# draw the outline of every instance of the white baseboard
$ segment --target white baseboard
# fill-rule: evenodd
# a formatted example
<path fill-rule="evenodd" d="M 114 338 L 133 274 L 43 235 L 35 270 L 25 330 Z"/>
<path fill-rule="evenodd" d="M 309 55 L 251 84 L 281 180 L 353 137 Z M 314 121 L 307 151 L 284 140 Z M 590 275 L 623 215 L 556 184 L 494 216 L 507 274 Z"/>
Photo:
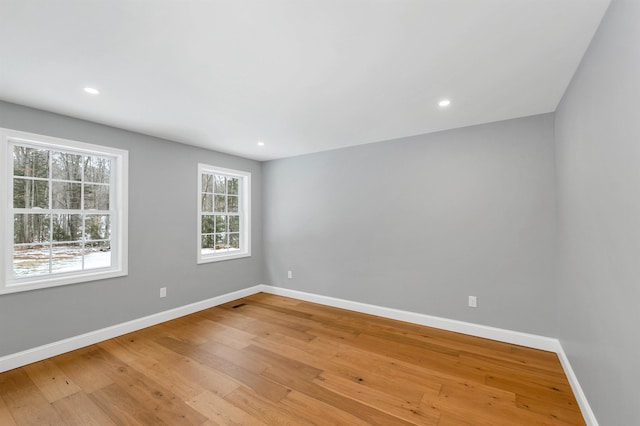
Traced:
<path fill-rule="evenodd" d="M 354 311 L 407 322 L 441 329 L 514 344 L 553 352 L 557 352 L 560 343 L 557 339 L 482 325 L 396 309 L 390 308 L 308 293 L 284 288 L 263 285 L 261 291 L 275 295 L 279 295 Z"/>
<path fill-rule="evenodd" d="M 588 426 L 598 426 L 598 423 L 565 353 L 558 339 L 449 319 L 358 302 L 278 287 L 260 284 L 255 286 L 144 317 L 16 353 L 0 357 L 0 372 L 6 371 L 106 340 L 212 307 L 261 292 L 288 297 L 368 314 L 480 337 L 557 353 Z"/>
<path fill-rule="evenodd" d="M 580 385 L 576 375 L 572 368 L 569 360 L 561 344 L 559 344 L 559 348 L 556 352 L 573 391 L 575 397 L 580 407 L 583 416 L 587 425 L 590 426 L 599 426 L 599 425 L 594 413 L 591 408 L 584 392 Z"/>
<path fill-rule="evenodd" d="M 83 334 L 9 355 L 0 357 L 0 373 L 71 351 L 148 327 L 234 300 L 260 292 L 262 287 L 258 285 L 249 288 L 229 293 L 205 300 L 154 314 L 144 317 Z"/>

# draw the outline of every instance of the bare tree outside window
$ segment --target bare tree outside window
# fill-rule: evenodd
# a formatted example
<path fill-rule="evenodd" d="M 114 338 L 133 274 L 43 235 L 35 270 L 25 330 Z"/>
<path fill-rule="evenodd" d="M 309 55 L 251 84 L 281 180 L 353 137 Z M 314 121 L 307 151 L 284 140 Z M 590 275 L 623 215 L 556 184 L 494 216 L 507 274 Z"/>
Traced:
<path fill-rule="evenodd" d="M 198 243 L 199 247 L 198 262 L 204 262 L 222 260 L 250 255 L 250 243 L 249 224 L 250 210 L 249 206 L 250 194 L 250 173 L 200 164 L 199 169 L 199 202 L 198 206 L 199 222 Z"/>
<path fill-rule="evenodd" d="M 13 144 L 13 273 L 17 276 L 27 276 L 86 270 L 111 266 L 111 214 L 110 186 L 112 159 L 109 158 Z"/>

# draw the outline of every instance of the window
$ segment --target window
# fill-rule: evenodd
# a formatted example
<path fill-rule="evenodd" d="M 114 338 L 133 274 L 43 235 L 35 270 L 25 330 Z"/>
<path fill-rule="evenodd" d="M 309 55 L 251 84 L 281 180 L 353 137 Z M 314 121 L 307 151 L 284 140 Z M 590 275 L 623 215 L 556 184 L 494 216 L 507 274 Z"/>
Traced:
<path fill-rule="evenodd" d="M 7 293 L 127 275 L 127 180 L 128 158 L 127 151 L 0 128 L 1 149 L 0 158 L 2 165 L 0 198 L 6 202 L 6 208 L 0 209 L 3 244 L 0 248 L 3 280 L 0 284 L 0 293 Z"/>
<path fill-rule="evenodd" d="M 226 260 L 250 256 L 250 183 L 251 173 L 199 164 L 198 169 L 198 263 Z"/>

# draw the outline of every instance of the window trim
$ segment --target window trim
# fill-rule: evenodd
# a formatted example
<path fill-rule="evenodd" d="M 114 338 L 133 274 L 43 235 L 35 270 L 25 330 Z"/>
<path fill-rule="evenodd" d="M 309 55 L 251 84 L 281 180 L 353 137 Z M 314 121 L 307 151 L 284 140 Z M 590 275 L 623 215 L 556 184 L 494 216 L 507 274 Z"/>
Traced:
<path fill-rule="evenodd" d="M 197 264 L 199 264 L 243 258 L 251 256 L 251 173 L 249 172 L 231 169 L 200 163 L 199 162 L 197 177 L 197 238 L 196 242 L 197 252 Z M 202 252 L 202 185 L 202 175 L 206 173 L 240 177 L 239 191 L 240 233 L 240 246 L 241 248 L 239 252 L 218 253 L 203 255 Z"/>
<path fill-rule="evenodd" d="M 8 129 L 0 127 L 0 163 L 6 167 L 6 172 L 0 174 L 0 200 L 6 200 L 0 210 L 0 295 L 5 294 L 100 280 L 128 275 L 128 151 L 116 148 Z M 8 195 L 12 193 L 13 173 L 13 159 L 9 152 L 10 144 L 17 143 L 39 146 L 52 150 L 57 149 L 85 154 L 107 156 L 113 158 L 111 187 L 114 193 L 111 199 L 113 206 L 113 219 L 118 223 L 112 237 L 112 267 L 93 270 L 44 275 L 35 277 L 15 278 L 10 274 L 13 268 L 13 236 L 7 235 L 12 226 L 12 202 Z"/>

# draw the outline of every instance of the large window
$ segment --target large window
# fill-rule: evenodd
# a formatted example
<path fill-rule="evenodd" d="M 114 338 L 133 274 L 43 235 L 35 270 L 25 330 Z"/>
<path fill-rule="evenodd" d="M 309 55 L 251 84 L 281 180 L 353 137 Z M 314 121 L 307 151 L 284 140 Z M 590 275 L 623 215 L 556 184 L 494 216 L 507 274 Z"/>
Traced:
<path fill-rule="evenodd" d="M 3 280 L 0 293 L 13 292 L 125 275 L 127 271 L 127 151 L 9 130 L 1 129 L 3 170 L 1 195 L 8 205 L 2 209 L 2 256 Z"/>
<path fill-rule="evenodd" d="M 198 263 L 217 261 L 250 256 L 250 173 L 200 164 L 198 168 Z"/>

